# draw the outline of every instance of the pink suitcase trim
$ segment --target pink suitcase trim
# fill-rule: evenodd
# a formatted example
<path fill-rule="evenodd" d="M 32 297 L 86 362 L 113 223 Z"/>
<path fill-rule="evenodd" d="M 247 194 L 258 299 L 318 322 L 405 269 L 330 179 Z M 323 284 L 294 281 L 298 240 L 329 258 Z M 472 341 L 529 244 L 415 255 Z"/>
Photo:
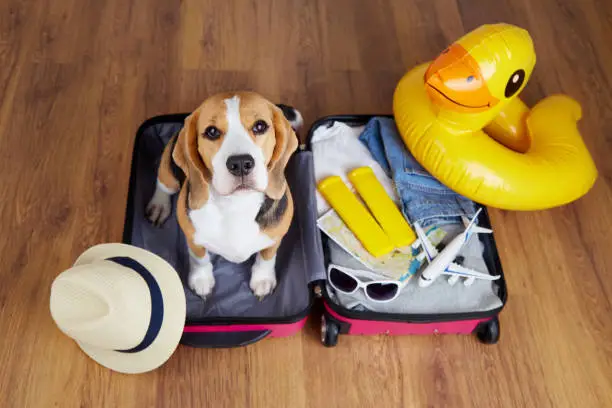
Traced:
<path fill-rule="evenodd" d="M 359 335 L 372 335 L 381 334 L 404 335 L 429 334 L 437 333 L 468 334 L 472 333 L 479 323 L 490 320 L 490 318 L 466 320 L 428 323 L 415 323 L 353 319 L 342 316 L 331 309 L 327 302 L 323 302 L 327 313 L 340 322 L 348 323 L 350 326 L 348 334 Z"/>
<path fill-rule="evenodd" d="M 195 325 L 185 326 L 183 333 L 207 333 L 230 332 L 237 332 L 260 331 L 271 330 L 270 337 L 285 337 L 293 335 L 302 329 L 305 324 L 308 317 L 306 317 L 296 322 L 290 323 L 266 324 L 247 324 L 225 325 Z"/>

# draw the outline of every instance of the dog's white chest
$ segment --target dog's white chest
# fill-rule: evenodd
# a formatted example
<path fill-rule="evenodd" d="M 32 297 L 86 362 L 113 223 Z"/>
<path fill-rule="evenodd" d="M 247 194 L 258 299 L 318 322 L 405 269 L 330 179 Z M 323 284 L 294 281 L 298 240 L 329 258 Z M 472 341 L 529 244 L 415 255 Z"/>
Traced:
<path fill-rule="evenodd" d="M 273 245 L 274 241 L 260 230 L 255 218 L 264 200 L 264 194 L 256 191 L 242 192 L 228 196 L 220 196 L 211 191 L 208 202 L 200 209 L 190 211 L 189 216 L 195 229 L 194 240 L 195 244 L 202 246 L 211 252 L 219 255 L 231 262 L 239 263 L 245 261 L 254 254 Z"/>

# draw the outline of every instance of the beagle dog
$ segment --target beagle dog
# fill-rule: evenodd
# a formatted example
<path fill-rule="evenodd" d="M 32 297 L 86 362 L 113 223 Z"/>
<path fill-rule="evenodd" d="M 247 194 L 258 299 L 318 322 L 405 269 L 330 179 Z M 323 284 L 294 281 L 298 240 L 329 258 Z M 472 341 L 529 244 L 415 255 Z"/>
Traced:
<path fill-rule="evenodd" d="M 256 93 L 240 92 L 230 94 L 218 94 L 207 99 L 187 118 L 181 131 L 171 139 L 163 152 L 158 172 L 156 190 L 146 209 L 147 218 L 155 225 L 161 225 L 169 216 L 171 209 L 171 195 L 179 193 L 176 206 L 178 222 L 187 239 L 190 256 L 189 287 L 203 299 L 212 292 L 215 282 L 209 251 L 219 255 L 231 262 L 242 263 L 257 253 L 251 272 L 250 287 L 256 296 L 263 297 L 272 292 L 276 285 L 275 263 L 277 250 L 283 237 L 288 230 L 293 216 L 293 200 L 283 172 L 290 157 L 299 144 L 295 131 L 303 123 L 299 111 L 285 105 L 275 105 Z"/>

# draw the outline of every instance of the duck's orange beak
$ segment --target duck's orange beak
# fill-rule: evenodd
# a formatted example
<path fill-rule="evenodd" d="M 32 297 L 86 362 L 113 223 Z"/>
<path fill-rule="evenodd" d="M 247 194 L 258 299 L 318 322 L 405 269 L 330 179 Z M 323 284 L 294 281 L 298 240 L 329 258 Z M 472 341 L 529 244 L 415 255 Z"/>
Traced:
<path fill-rule="evenodd" d="M 434 103 L 444 108 L 460 112 L 472 113 L 485 111 L 497 104 L 499 100 L 490 93 L 477 61 L 459 44 L 453 44 L 431 63 L 425 74 L 426 90 Z"/>

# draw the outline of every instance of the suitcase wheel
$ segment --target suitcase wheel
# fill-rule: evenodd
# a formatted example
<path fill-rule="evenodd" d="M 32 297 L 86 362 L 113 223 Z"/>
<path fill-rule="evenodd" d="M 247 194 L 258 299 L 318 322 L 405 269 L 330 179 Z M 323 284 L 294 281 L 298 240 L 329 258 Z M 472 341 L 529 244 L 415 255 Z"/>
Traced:
<path fill-rule="evenodd" d="M 500 333 L 500 329 L 498 316 L 486 322 L 479 324 L 476 330 L 476 334 L 478 338 L 482 343 L 487 344 L 495 344 L 499 341 Z"/>
<path fill-rule="evenodd" d="M 334 322 L 326 320 L 325 314 L 321 314 L 321 341 L 324 346 L 329 347 L 333 347 L 337 345 L 340 328 L 339 325 Z"/>

